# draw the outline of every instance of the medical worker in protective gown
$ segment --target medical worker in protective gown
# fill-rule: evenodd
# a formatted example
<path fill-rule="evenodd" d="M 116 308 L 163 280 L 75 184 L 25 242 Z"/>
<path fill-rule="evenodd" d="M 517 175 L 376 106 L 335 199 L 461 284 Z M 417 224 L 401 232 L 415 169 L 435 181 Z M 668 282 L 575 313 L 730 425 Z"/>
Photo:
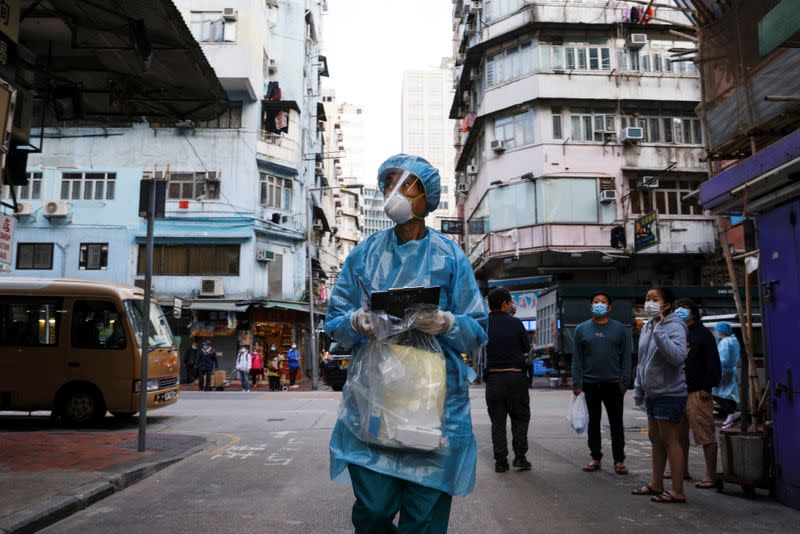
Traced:
<path fill-rule="evenodd" d="M 368 236 L 348 256 L 329 301 L 325 329 L 336 342 L 352 349 L 351 371 L 358 364 L 359 352 L 375 335 L 365 303 L 364 293 L 405 287 L 436 286 L 441 287 L 439 309 L 417 315 L 411 326 L 418 331 L 435 336 L 444 354 L 446 378 L 442 430 L 444 447 L 432 452 L 407 451 L 374 446 L 362 441 L 344 421 L 346 415 L 341 412 L 330 441 L 331 479 L 337 479 L 348 471 L 356 500 L 351 511 L 356 533 L 398 532 L 392 521 L 399 511 L 399 532 L 418 533 L 441 533 L 447 530 L 452 496 L 469 494 L 475 483 L 476 444 L 471 425 L 467 380 L 474 378 L 474 372 L 463 363 L 458 353 L 469 353 L 486 343 L 487 313 L 469 262 L 458 245 L 438 232 L 425 226 L 424 217 L 437 208 L 440 198 L 440 177 L 437 170 L 422 157 L 400 154 L 386 160 L 379 169 L 378 181 L 385 198 L 384 209 L 396 226 Z M 342 401 L 345 406 L 349 388 L 346 384 Z"/>

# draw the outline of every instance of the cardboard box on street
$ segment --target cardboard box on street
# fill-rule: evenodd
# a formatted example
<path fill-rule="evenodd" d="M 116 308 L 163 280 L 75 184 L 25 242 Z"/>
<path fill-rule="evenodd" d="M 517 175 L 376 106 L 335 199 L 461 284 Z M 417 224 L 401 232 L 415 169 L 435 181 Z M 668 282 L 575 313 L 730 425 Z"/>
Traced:
<path fill-rule="evenodd" d="M 223 370 L 215 370 L 213 376 L 212 387 L 221 387 L 225 384 L 226 378 L 226 372 Z"/>

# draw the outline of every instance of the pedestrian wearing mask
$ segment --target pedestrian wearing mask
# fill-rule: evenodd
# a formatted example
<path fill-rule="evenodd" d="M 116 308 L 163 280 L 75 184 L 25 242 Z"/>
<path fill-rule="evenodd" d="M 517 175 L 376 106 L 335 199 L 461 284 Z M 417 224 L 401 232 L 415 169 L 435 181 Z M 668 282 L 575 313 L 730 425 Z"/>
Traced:
<path fill-rule="evenodd" d="M 278 391 L 280 388 L 279 359 L 279 358 L 276 352 L 274 355 L 270 357 L 267 368 L 267 374 L 269 386 L 269 391 Z"/>
<path fill-rule="evenodd" d="M 253 388 L 257 387 L 259 380 L 263 381 L 264 371 L 264 362 L 262 353 L 263 349 L 260 345 L 256 345 L 254 352 L 250 354 L 251 360 L 251 366 L 250 373 L 251 385 Z"/>
<path fill-rule="evenodd" d="M 447 447 L 434 453 L 375 447 L 360 439 L 345 422 L 341 413 L 334 429 L 330 444 L 332 479 L 348 470 L 356 499 L 352 509 L 352 519 L 356 534 L 402 532 L 446 533 L 448 526 L 452 497 L 468 494 L 474 487 L 477 448 L 472 429 L 467 377 L 474 375 L 458 354 L 471 352 L 485 343 L 487 314 L 469 262 L 460 247 L 451 240 L 425 225 L 424 217 L 438 207 L 441 188 L 439 172 L 421 157 L 399 154 L 384 162 L 378 172 L 378 185 L 385 195 L 384 210 L 396 226 L 366 237 L 348 256 L 328 303 L 325 331 L 336 341 L 353 352 L 350 368 L 358 367 L 363 350 L 375 335 L 368 310 L 363 309 L 365 293 L 420 286 L 439 286 L 441 291 L 438 310 L 417 313 L 410 326 L 413 330 L 435 336 L 445 361 L 446 390 L 444 396 L 442 435 Z M 399 513 L 398 525 L 394 526 L 394 518 Z M 348 375 L 347 395 L 352 375 Z"/>
<path fill-rule="evenodd" d="M 634 400 L 637 406 L 645 406 L 648 417 L 648 434 L 652 447 L 652 477 L 650 483 L 634 490 L 633 495 L 651 495 L 651 502 L 666 504 L 687 503 L 683 488 L 683 478 L 685 470 L 682 434 L 687 396 L 687 388 L 684 368 L 687 352 L 687 328 L 685 322 L 672 313 L 674 300 L 671 290 L 664 287 L 654 287 L 647 293 L 644 309 L 649 319 L 642 329 L 638 349 L 639 359 L 634 387 Z M 672 491 L 665 491 L 663 481 L 667 460 L 670 464 L 672 476 Z"/>
<path fill-rule="evenodd" d="M 250 391 L 249 373 L 251 368 L 251 359 L 248 346 L 245 345 L 240 346 L 235 365 L 236 372 L 238 372 L 243 391 Z"/>
<path fill-rule="evenodd" d="M 486 401 L 491 422 L 491 433 L 496 472 L 501 473 L 509 470 L 506 425 L 507 418 L 511 419 L 512 446 L 514 454 L 512 465 L 520 471 L 531 469 L 531 463 L 527 460 L 528 442 L 527 436 L 530 418 L 530 400 L 525 370 L 527 353 L 530 349 L 529 337 L 521 321 L 513 316 L 515 310 L 510 293 L 504 288 L 495 288 L 488 294 L 489 314 L 488 342 L 486 349 Z"/>
<path fill-rule="evenodd" d="M 738 339 L 733 334 L 731 325 L 725 321 L 715 324 L 715 329 L 720 338 L 718 345 L 718 350 L 721 363 L 721 377 L 719 385 L 713 389 L 712 394 L 720 407 L 720 413 L 728 416 L 722 427 L 730 426 L 738 417 L 738 408 L 740 399 L 739 392 L 739 372 L 738 368 L 741 358 L 741 349 Z"/>
<path fill-rule="evenodd" d="M 206 339 L 203 343 L 203 347 L 199 353 L 197 366 L 199 378 L 198 390 L 203 391 L 211 391 L 214 370 L 219 368 L 219 365 L 215 349 L 214 349 L 210 340 Z"/>
<path fill-rule="evenodd" d="M 197 376 L 197 366 L 200 350 L 195 339 L 193 338 L 190 345 L 185 352 L 183 361 L 186 369 L 186 380 L 188 384 L 193 384 L 194 380 Z"/>
<path fill-rule="evenodd" d="M 584 391 L 589 415 L 588 438 L 591 459 L 582 469 L 587 472 L 600 471 L 602 458 L 601 441 L 601 428 L 602 406 L 605 406 L 611 432 L 612 446 L 615 473 L 622 475 L 629 474 L 625 465 L 623 413 L 625 395 L 630 386 L 632 361 L 630 338 L 622 323 L 608 317 L 612 303 L 611 297 L 605 293 L 599 292 L 590 298 L 592 318 L 580 324 L 576 329 L 572 357 L 573 392 L 576 396 Z"/>
<path fill-rule="evenodd" d="M 716 432 L 713 416 L 714 407 L 711 390 L 719 384 L 721 372 L 720 359 L 715 340 L 711 333 L 700 321 L 699 307 L 692 299 L 682 298 L 675 301 L 675 315 L 686 322 L 688 329 L 687 341 L 689 349 L 685 369 L 688 394 L 687 398 L 686 415 L 696 444 L 703 447 L 706 469 L 703 480 L 696 483 L 695 487 L 701 489 L 716 488 L 717 447 Z M 685 465 L 688 465 L 689 439 L 687 430 L 683 437 L 685 456 Z"/>
<path fill-rule="evenodd" d="M 287 354 L 290 376 L 290 386 L 294 386 L 297 380 L 299 372 L 300 360 L 300 354 L 295 343 L 292 343 L 291 347 Z"/>

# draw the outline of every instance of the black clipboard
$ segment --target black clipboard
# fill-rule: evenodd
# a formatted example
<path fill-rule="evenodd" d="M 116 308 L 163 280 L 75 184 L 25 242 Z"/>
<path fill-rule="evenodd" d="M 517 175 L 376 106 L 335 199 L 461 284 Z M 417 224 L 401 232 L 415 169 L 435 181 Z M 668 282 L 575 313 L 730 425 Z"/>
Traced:
<path fill-rule="evenodd" d="M 371 311 L 384 311 L 388 314 L 397 317 L 403 318 L 405 314 L 406 310 L 416 305 L 429 305 L 438 309 L 441 288 L 437 286 L 417 287 L 391 289 L 387 291 L 375 291 L 371 293 L 370 300 Z"/>

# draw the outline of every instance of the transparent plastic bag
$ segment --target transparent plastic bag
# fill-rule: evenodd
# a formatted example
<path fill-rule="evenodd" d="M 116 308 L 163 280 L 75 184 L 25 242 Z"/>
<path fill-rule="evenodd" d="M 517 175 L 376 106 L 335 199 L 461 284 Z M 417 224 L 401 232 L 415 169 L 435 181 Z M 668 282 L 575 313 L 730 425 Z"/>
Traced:
<path fill-rule="evenodd" d="M 579 435 L 583 434 L 587 429 L 589 421 L 588 410 L 584 393 L 582 392 L 577 395 L 573 395 L 571 399 L 570 406 L 567 418 L 575 432 Z"/>
<path fill-rule="evenodd" d="M 382 313 L 371 313 L 371 319 L 376 335 L 359 348 L 350 365 L 340 410 L 340 418 L 353 434 L 364 442 L 384 447 L 407 450 L 432 451 L 446 447 L 442 432 L 446 389 L 446 361 L 441 347 L 434 336 L 422 333 L 411 328 L 415 315 L 427 308 L 418 308 L 407 313 L 403 319 Z"/>

